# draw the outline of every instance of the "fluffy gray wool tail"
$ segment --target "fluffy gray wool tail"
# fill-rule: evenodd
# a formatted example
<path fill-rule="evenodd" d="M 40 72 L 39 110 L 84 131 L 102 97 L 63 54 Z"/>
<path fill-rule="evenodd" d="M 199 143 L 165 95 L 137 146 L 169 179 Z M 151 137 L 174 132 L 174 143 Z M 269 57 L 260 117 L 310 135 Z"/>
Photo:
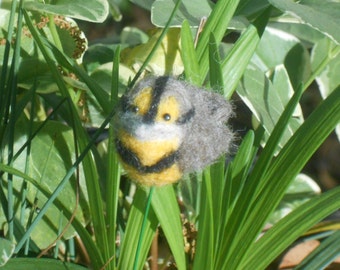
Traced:
<path fill-rule="evenodd" d="M 233 132 L 228 128 L 227 123 L 228 119 L 233 115 L 231 104 L 226 101 L 221 95 L 188 85 L 184 88 L 186 88 L 191 95 L 190 99 L 195 108 L 195 116 L 192 122 L 186 127 L 187 131 L 180 150 L 180 160 L 179 162 L 185 172 L 200 170 L 216 161 L 221 155 L 228 153 L 230 147 L 233 139 Z"/>

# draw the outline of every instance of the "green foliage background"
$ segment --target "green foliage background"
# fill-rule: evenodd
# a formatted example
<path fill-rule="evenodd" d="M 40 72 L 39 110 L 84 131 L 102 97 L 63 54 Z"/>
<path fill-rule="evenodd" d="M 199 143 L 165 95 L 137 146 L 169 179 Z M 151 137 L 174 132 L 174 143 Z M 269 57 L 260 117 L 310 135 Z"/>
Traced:
<path fill-rule="evenodd" d="M 307 161 L 335 128 L 339 138 L 340 106 L 339 66 L 340 36 L 339 31 L 340 3 L 332 1 L 308 0 L 297 2 L 289 0 L 220 0 L 215 3 L 208 1 L 130 1 L 150 11 L 152 23 L 159 28 L 147 34 L 138 28 L 126 27 L 115 43 L 89 43 L 77 23 L 81 20 L 102 23 L 109 16 L 121 20 L 123 2 L 101 0 L 81 1 L 2 1 L 0 7 L 0 55 L 1 63 L 0 94 L 0 219 L 1 229 L 0 248 L 2 269 L 27 269 L 27 264 L 39 270 L 48 263 L 50 269 L 83 269 L 78 262 L 94 269 L 143 269 L 152 241 L 159 225 L 169 246 L 169 254 L 179 269 L 265 269 L 297 239 L 303 237 L 310 228 L 339 208 L 340 188 L 321 193 L 314 181 L 301 173 Z M 229 99 L 239 96 L 253 114 L 253 127 L 242 140 L 231 162 L 226 165 L 223 159 L 205 170 L 189 176 L 176 185 L 156 188 L 151 198 L 151 209 L 145 218 L 149 190 L 130 183 L 121 171 L 116 158 L 111 120 L 120 95 L 140 77 L 148 73 L 176 75 L 196 85 L 214 89 Z M 319 269 L 328 265 L 339 255 L 338 231 L 320 227 L 314 237 L 323 237 L 324 241 L 297 269 Z M 299 102 L 314 80 L 318 85 L 323 101 L 305 120 Z M 194 255 L 186 253 L 181 214 L 197 231 Z M 48 254 L 58 260 L 35 258 L 52 244 Z M 136 249 L 142 223 L 147 218 L 141 246 Z M 208 17 L 197 40 L 195 35 L 203 17 Z M 106 127 L 109 137 L 100 143 L 96 141 Z M 77 255 L 87 256 L 87 260 L 74 260 Z M 266 223 L 273 226 L 263 233 Z M 72 261 L 66 267 L 60 260 Z M 89 129 L 95 127 L 95 132 L 90 136 Z"/>

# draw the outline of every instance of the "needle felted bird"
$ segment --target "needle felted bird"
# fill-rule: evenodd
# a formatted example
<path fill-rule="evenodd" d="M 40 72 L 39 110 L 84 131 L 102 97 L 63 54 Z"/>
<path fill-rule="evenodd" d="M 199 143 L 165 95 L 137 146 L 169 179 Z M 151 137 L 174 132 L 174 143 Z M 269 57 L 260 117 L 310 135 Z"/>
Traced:
<path fill-rule="evenodd" d="M 121 162 L 129 177 L 141 185 L 152 186 L 159 186 L 176 182 L 186 173 L 199 170 L 212 163 L 223 154 L 227 153 L 233 137 L 232 133 L 226 124 L 232 113 L 231 105 L 219 94 L 209 92 L 171 77 L 163 76 L 159 77 L 149 77 L 140 81 L 137 85 L 122 96 L 115 118 L 116 148 Z"/>

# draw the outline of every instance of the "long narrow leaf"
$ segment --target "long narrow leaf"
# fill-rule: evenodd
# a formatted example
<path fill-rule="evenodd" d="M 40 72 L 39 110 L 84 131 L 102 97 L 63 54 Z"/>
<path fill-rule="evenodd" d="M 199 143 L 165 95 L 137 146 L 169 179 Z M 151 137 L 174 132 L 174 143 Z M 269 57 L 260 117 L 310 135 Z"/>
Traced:
<path fill-rule="evenodd" d="M 107 237 L 112 241 L 109 247 L 111 256 L 113 256 L 112 262 L 109 267 L 114 268 L 116 264 L 116 246 L 114 241 L 111 240 L 116 239 L 116 226 L 118 202 L 119 197 L 120 169 L 117 156 L 115 149 L 114 136 L 114 127 L 111 122 L 109 126 L 109 133 L 107 153 L 107 168 L 106 195 L 106 213 L 107 211 L 106 220 L 108 230 Z M 114 57 L 112 72 L 112 83 L 111 98 L 112 108 L 114 108 L 114 102 L 118 97 L 119 68 L 120 51 L 120 47 L 118 47 L 115 52 Z"/>
<path fill-rule="evenodd" d="M 72 223 L 77 232 L 82 240 L 87 249 L 87 252 L 92 255 L 91 258 L 91 262 L 94 268 L 96 269 L 100 268 L 103 264 L 102 256 L 98 248 L 93 241 L 92 237 L 77 218 L 75 218 Z M 48 198 L 52 196 L 51 192 L 37 181 L 26 174 L 10 166 L 5 165 L 0 163 L 0 170 L 11 174 L 16 176 L 21 179 L 24 179 L 32 184 L 43 194 Z M 53 202 L 58 208 L 62 210 L 66 218 L 71 218 L 73 214 L 57 197 Z"/>
<path fill-rule="evenodd" d="M 72 72 L 86 84 L 100 105 L 102 109 L 105 113 L 109 113 L 112 108 L 109 96 L 106 91 L 79 66 L 76 62 L 61 51 L 55 46 L 46 39 L 45 38 L 41 38 L 42 45 L 51 52 L 53 56 L 59 64 L 66 68 Z M 113 103 L 116 104 L 118 98 L 114 98 Z"/>
<path fill-rule="evenodd" d="M 156 189 L 153 195 L 152 202 L 152 207 L 159 221 L 175 260 L 178 269 L 186 269 L 186 262 L 184 250 L 184 243 L 182 231 L 182 225 L 180 217 L 181 214 L 174 191 L 173 186 L 167 185 Z"/>
<path fill-rule="evenodd" d="M 85 155 L 82 157 L 83 161 L 83 165 L 86 182 L 89 198 L 89 202 L 96 241 L 98 241 L 98 246 L 101 248 L 105 258 L 110 258 L 108 247 L 108 240 L 106 236 L 106 227 L 103 212 L 103 204 L 101 199 L 101 195 L 98 178 L 98 174 L 96 168 L 92 155 Z M 54 62 L 50 51 L 44 46 L 43 39 L 36 30 L 27 12 L 24 11 L 25 20 L 30 31 L 50 68 L 52 74 L 57 84 L 62 95 L 70 99 L 68 91 Z M 69 105 L 72 115 L 76 134 L 78 134 L 77 141 L 79 143 L 80 151 L 84 151 L 88 143 L 88 138 L 83 128 L 76 110 L 73 105 Z M 66 182 L 67 177 L 71 177 L 68 174 L 64 179 Z M 74 168 L 71 168 L 70 173 Z"/>
<path fill-rule="evenodd" d="M 210 36 L 209 49 L 209 71 L 210 85 L 214 90 L 220 92 L 218 93 L 223 94 L 222 91 L 224 88 L 224 78 L 222 72 L 221 58 L 219 52 L 219 47 L 217 42 L 213 33 L 212 32 Z"/>
<path fill-rule="evenodd" d="M 233 209 L 233 206 L 237 201 L 243 189 L 243 187 L 247 178 L 246 178 L 255 156 L 257 148 L 253 148 L 254 142 L 254 131 L 249 131 L 243 140 L 234 159 L 230 165 L 231 173 L 230 178 L 226 180 L 229 181 L 230 185 L 229 189 L 225 191 L 228 195 L 229 201 L 224 204 L 227 210 Z M 225 211 L 230 215 L 229 211 Z M 228 220 L 226 218 L 224 220 Z"/>
<path fill-rule="evenodd" d="M 208 45 L 210 37 L 210 33 L 214 33 L 216 41 L 219 42 L 221 41 L 227 29 L 227 27 L 234 13 L 239 2 L 239 0 L 222 0 L 217 2 L 212 11 L 204 27 L 199 39 L 197 46 L 197 54 L 199 62 L 200 69 L 201 83 L 202 84 L 208 72 L 209 64 L 209 47 Z"/>
<path fill-rule="evenodd" d="M 263 183 L 267 183 L 266 178 L 252 178 L 252 175 L 249 181 L 243 190 L 235 206 L 235 209 L 230 217 L 230 221 L 228 224 L 228 228 L 225 232 L 224 237 L 225 241 L 221 248 L 221 254 L 225 253 L 229 251 L 227 260 L 221 256 L 219 258 L 220 266 L 231 263 L 232 267 L 237 267 L 250 246 L 257 236 L 267 218 L 258 207 L 256 199 L 257 199 L 257 189 L 263 186 Z M 267 144 L 270 159 L 272 157 L 271 150 L 275 146 L 275 142 L 279 141 L 280 137 L 288 123 L 295 108 L 301 96 L 302 92 L 301 87 L 299 92 L 298 90 L 288 104 L 284 112 L 280 118 L 273 132 L 271 139 L 272 143 Z M 269 207 L 272 212 L 275 208 L 276 195 L 268 198 L 265 202 L 269 211 Z M 252 220 L 248 219 L 254 209 L 256 209 L 261 212 L 260 217 L 256 224 L 253 224 Z M 245 232 L 244 227 L 251 227 L 252 231 L 248 231 L 245 239 L 244 236 Z M 262 166 L 261 163 L 256 163 L 254 170 L 256 172 L 256 166 Z M 234 239 L 243 239 L 238 241 Z M 269 159 L 265 161 L 269 163 Z M 266 214 L 269 215 L 270 211 Z"/>
<path fill-rule="evenodd" d="M 248 64 L 256 49 L 269 18 L 270 13 L 270 9 L 268 9 L 258 16 L 258 17 L 246 30 L 237 41 L 231 50 L 222 64 L 223 68 L 223 74 L 224 78 L 228 78 L 228 84 L 225 90 L 224 95 L 229 99 L 233 93 Z"/>
<path fill-rule="evenodd" d="M 255 244 L 249 253 L 249 257 L 245 261 L 243 265 L 243 269 L 247 269 L 251 268 L 256 269 L 263 269 L 267 266 L 289 246 L 295 240 L 312 226 L 322 219 L 329 215 L 339 208 L 340 208 L 340 202 L 339 198 L 340 194 L 340 188 L 336 188 L 310 200 L 296 209 L 276 224 L 262 237 Z M 336 242 L 337 247 L 339 243 L 339 234 L 338 232 L 335 237 Z M 322 267 L 314 268 L 307 267 L 309 268 L 299 268 L 302 269 L 322 269 Z M 338 249 L 336 253 L 340 253 Z"/>
<path fill-rule="evenodd" d="M 295 269 L 298 270 L 305 269 L 314 270 L 323 269 L 333 262 L 335 258 L 337 258 L 340 254 L 340 248 L 339 244 L 340 236 L 340 231 L 336 231 L 330 236 L 326 239 L 322 241 L 320 245 L 303 260 Z M 326 205 L 327 209 L 331 208 L 329 204 Z"/>
<path fill-rule="evenodd" d="M 183 63 L 186 80 L 196 85 L 200 85 L 200 79 L 198 59 L 196 53 L 192 36 L 192 34 L 189 23 L 185 20 L 182 25 L 181 32 L 181 56 Z"/>
<path fill-rule="evenodd" d="M 129 215 L 124 236 L 122 243 L 118 264 L 118 269 L 133 269 L 134 263 L 134 259 L 136 254 L 137 246 L 141 228 L 143 222 L 147 197 L 147 193 L 139 187 L 135 193 L 132 206 Z M 144 234 L 142 245 L 139 252 L 138 269 L 142 269 L 152 242 L 153 237 L 156 231 L 158 225 L 158 221 L 153 208 L 150 208 L 148 219 L 145 229 Z"/>
<path fill-rule="evenodd" d="M 200 207 L 199 224 L 199 228 L 197 238 L 197 248 L 195 256 L 194 265 L 193 269 L 197 270 L 202 269 L 214 269 L 213 266 L 214 250 L 215 246 L 214 241 L 214 222 L 213 211 L 212 180 L 210 174 L 209 167 L 204 172 L 204 179 L 202 185 Z"/>
<path fill-rule="evenodd" d="M 22 9 L 23 1 L 21 0 L 19 3 L 19 9 L 17 23 L 17 32 L 12 61 L 11 69 L 9 75 L 9 82 L 7 86 L 8 90 L 8 95 L 10 102 L 10 110 L 8 122 L 8 163 L 11 164 L 14 155 L 13 151 L 14 147 L 14 135 L 16 114 L 19 112 L 16 110 L 17 96 L 17 84 L 18 74 L 20 59 L 21 35 L 22 31 L 22 26 L 23 16 Z M 8 177 L 7 189 L 8 193 L 7 195 L 8 199 L 8 217 L 7 215 L 8 223 L 8 235 L 9 239 L 13 239 L 14 233 L 14 203 L 13 186 L 13 182 L 12 175 L 9 174 Z"/>
<path fill-rule="evenodd" d="M 340 87 L 338 87 L 310 116 L 296 132 L 281 151 L 276 159 L 268 170 L 268 172 L 265 176 L 265 180 L 268 184 L 259 195 L 248 217 L 248 222 L 242 227 L 242 231 L 239 237 L 247 241 L 246 237 L 250 235 L 257 235 L 259 231 L 270 214 L 279 203 L 285 191 L 291 182 L 301 170 L 306 163 L 319 146 L 334 129 L 336 125 L 340 120 Z M 244 250 L 240 243 L 237 247 L 237 252 L 243 252 L 249 255 L 252 248 L 248 247 L 248 251 Z M 272 195 L 275 191 L 275 196 Z"/>

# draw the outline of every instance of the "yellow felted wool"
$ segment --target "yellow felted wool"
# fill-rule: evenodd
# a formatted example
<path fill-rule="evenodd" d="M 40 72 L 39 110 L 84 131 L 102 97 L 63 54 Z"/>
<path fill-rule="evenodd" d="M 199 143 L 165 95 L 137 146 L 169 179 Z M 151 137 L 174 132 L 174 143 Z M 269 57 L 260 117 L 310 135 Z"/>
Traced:
<path fill-rule="evenodd" d="M 223 154 L 227 153 L 233 137 L 232 133 L 226 124 L 232 112 L 231 106 L 222 96 L 215 93 L 209 92 L 168 76 L 146 78 L 138 83 L 135 87 L 122 96 L 114 121 L 117 151 L 121 162 L 129 177 L 141 185 L 152 186 L 159 186 L 176 182 L 186 173 L 202 169 L 213 162 Z"/>

